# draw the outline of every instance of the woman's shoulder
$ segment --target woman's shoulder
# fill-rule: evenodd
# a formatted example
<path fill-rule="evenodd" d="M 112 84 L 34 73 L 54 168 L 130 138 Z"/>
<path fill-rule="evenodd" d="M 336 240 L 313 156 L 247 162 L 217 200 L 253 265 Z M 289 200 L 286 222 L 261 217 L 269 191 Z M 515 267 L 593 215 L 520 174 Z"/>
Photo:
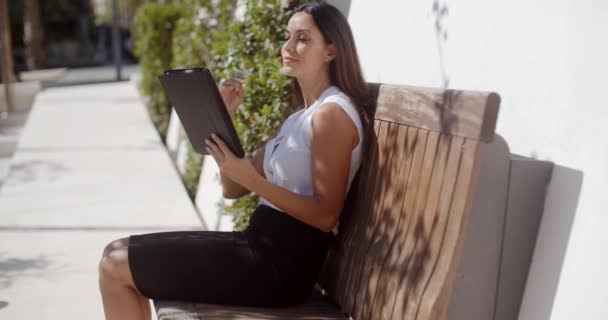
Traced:
<path fill-rule="evenodd" d="M 332 86 L 328 92 L 328 94 L 324 97 L 323 102 L 334 102 L 337 100 L 344 100 L 349 104 L 354 106 L 353 103 L 352 99 L 338 87 L 336 86 Z"/>
<path fill-rule="evenodd" d="M 358 110 L 355 105 L 355 104 L 351 98 L 337 87 L 334 86 L 333 90 L 324 98 L 321 104 L 332 103 L 336 104 L 342 108 L 353 120 L 359 126 L 361 125 L 361 121 Z"/>

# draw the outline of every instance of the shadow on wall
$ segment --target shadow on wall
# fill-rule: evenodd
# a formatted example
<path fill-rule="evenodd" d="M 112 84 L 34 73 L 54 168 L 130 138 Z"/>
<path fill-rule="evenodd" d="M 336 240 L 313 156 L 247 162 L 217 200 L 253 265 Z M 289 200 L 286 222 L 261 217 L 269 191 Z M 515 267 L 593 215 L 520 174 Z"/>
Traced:
<path fill-rule="evenodd" d="M 449 13 L 449 9 L 447 5 L 438 0 L 433 0 L 432 13 L 434 16 L 435 24 L 435 31 L 438 51 L 439 57 L 439 64 L 441 72 L 442 82 L 443 88 L 448 89 L 450 82 L 450 76 L 448 72 L 445 57 L 444 49 L 447 45 L 448 35 L 448 31 L 445 20 Z"/>
<path fill-rule="evenodd" d="M 558 285 L 564 264 L 564 260 L 580 195 L 584 175 L 582 171 L 562 166 L 555 165 L 548 189 L 543 216 L 535 248 L 533 261 L 530 270 L 523 301 L 518 320 L 550 320 Z"/>

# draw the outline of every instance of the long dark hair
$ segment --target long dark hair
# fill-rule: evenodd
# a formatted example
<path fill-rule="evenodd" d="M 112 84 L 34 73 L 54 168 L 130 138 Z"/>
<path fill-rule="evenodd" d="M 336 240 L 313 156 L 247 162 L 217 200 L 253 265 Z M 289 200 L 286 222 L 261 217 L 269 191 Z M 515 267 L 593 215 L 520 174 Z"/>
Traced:
<path fill-rule="evenodd" d="M 353 35 L 347 19 L 336 7 L 322 1 L 314 1 L 297 6 L 292 11 L 291 16 L 299 12 L 306 12 L 312 16 L 325 41 L 334 45 L 336 52 L 335 58 L 330 63 L 329 70 L 331 83 L 336 86 L 350 98 L 357 109 L 360 115 L 364 128 L 365 134 L 363 146 L 366 147 L 372 130 L 373 104 L 372 97 L 369 92 L 367 83 L 364 79 L 361 69 Z M 301 88 L 296 78 L 292 78 L 293 93 L 299 105 L 304 104 Z"/>

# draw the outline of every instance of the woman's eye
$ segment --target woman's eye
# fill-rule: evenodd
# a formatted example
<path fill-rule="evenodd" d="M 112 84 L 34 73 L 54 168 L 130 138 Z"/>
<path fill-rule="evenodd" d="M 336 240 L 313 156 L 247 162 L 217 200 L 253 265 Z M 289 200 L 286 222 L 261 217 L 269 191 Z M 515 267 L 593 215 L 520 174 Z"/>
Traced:
<path fill-rule="evenodd" d="M 298 37 L 298 41 L 305 42 L 309 40 L 305 37 L 303 36 L 299 36 L 301 37 Z M 284 34 L 284 40 L 286 41 L 290 40 L 291 36 L 291 35 L 286 34 L 285 36 Z"/>

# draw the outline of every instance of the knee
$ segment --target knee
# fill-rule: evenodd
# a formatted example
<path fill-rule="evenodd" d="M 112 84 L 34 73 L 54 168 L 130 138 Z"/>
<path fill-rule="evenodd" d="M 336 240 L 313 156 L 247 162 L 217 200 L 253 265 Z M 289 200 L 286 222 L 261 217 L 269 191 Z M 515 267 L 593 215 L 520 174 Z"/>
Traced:
<path fill-rule="evenodd" d="M 112 242 L 106 246 L 98 266 L 100 278 L 108 280 L 122 280 L 123 276 L 128 270 L 128 251 L 123 239 Z"/>
<path fill-rule="evenodd" d="M 122 238 L 113 241 L 106 245 L 104 249 L 102 254 L 102 258 L 108 256 L 112 251 L 122 249 L 127 249 L 129 244 L 129 238 Z"/>

